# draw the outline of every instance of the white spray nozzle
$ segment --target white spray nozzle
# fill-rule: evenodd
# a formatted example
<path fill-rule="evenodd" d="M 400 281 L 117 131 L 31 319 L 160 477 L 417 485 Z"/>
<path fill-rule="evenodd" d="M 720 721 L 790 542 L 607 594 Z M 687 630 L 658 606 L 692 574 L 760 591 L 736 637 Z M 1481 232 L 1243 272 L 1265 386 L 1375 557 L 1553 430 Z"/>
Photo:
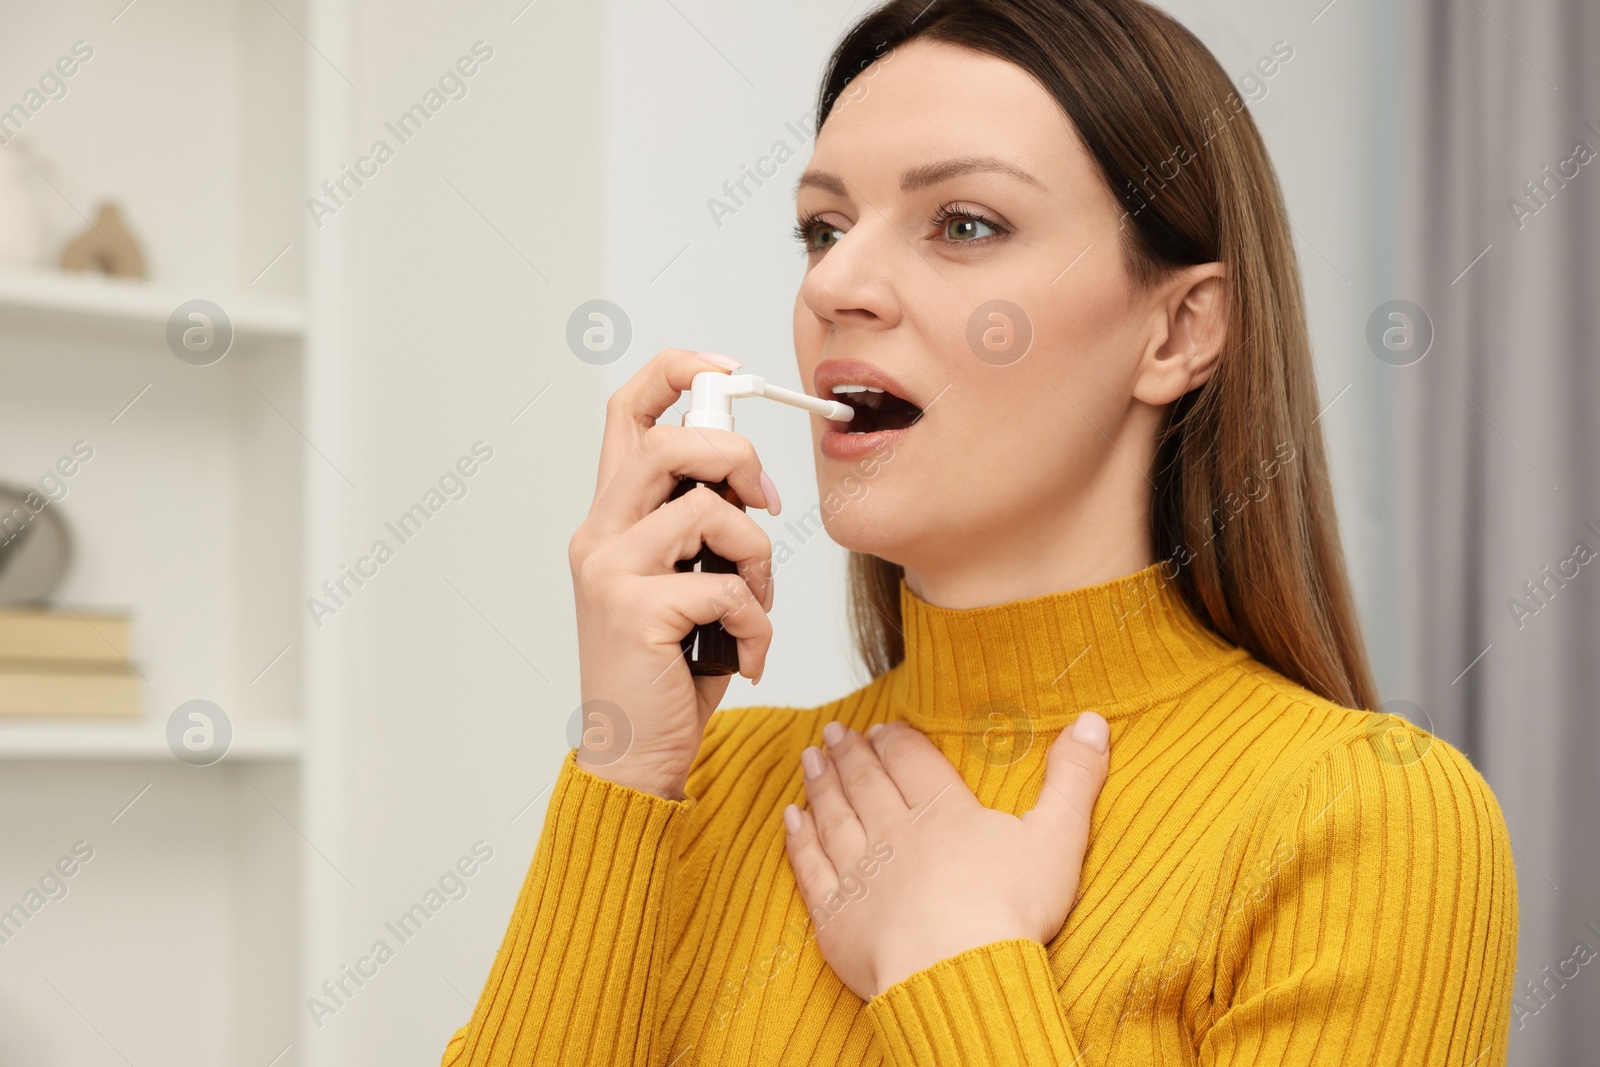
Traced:
<path fill-rule="evenodd" d="M 747 397 L 763 397 L 812 412 L 832 421 L 850 421 L 853 417 L 853 408 L 840 402 L 822 399 L 766 383 L 761 377 L 751 374 L 729 374 L 713 371 L 696 373 L 692 381 L 690 409 L 684 416 L 683 425 L 733 430 L 732 399 Z"/>

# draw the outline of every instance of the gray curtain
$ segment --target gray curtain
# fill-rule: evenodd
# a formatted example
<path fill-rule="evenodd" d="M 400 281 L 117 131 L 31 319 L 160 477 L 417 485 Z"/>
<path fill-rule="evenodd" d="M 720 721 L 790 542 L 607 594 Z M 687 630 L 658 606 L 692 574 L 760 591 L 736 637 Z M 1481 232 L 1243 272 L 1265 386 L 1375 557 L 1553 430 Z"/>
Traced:
<path fill-rule="evenodd" d="M 1394 402 L 1393 522 L 1400 540 L 1394 569 L 1400 647 L 1398 684 L 1384 696 L 1410 699 L 1440 735 L 1468 753 L 1498 795 L 1515 845 L 1520 911 L 1518 987 L 1508 1062 L 1525 1067 L 1600 1063 L 1600 609 L 1600 310 L 1600 5 L 1594 0 L 1419 0 L 1404 4 L 1396 218 L 1401 252 L 1394 296 L 1422 309 L 1380 306 L 1367 332 Z"/>

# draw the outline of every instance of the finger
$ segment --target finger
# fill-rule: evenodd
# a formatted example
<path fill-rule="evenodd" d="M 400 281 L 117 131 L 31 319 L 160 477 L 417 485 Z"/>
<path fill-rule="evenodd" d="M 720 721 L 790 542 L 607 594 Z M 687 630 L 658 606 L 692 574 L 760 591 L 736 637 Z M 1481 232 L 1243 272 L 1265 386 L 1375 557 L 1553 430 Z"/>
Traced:
<path fill-rule="evenodd" d="M 786 851 L 808 913 L 823 904 L 828 896 L 837 892 L 839 881 L 836 870 L 823 847 L 812 815 L 791 804 L 785 808 Z"/>
<path fill-rule="evenodd" d="M 1081 857 L 1087 846 L 1091 813 L 1107 777 L 1109 762 L 1109 725 L 1100 714 L 1086 711 L 1052 743 L 1047 754 L 1044 783 L 1035 806 L 1021 817 L 1024 823 L 1044 827 L 1053 848 L 1061 850 L 1059 854 Z"/>
<path fill-rule="evenodd" d="M 972 794 L 952 764 L 924 734 L 905 723 L 876 724 L 869 732 L 868 739 L 914 817 L 924 810 L 937 798 L 942 804 L 959 798 L 971 798 Z"/>
<path fill-rule="evenodd" d="M 807 747 L 802 754 L 807 804 L 815 820 L 822 845 L 837 870 L 851 867 L 867 851 L 868 841 L 866 831 L 845 794 L 836 768 L 819 747 Z"/>
<path fill-rule="evenodd" d="M 652 511 L 619 536 L 605 543 L 591 555 L 596 567 L 622 569 L 638 575 L 676 574 L 676 562 L 694 557 L 703 544 L 715 554 L 735 564 L 735 572 L 755 594 L 764 609 L 770 609 L 772 600 L 772 548 L 770 538 L 750 516 L 708 488 L 700 487 Z"/>
<path fill-rule="evenodd" d="M 695 374 L 710 370 L 727 373 L 732 369 L 691 350 L 667 349 L 657 354 L 610 396 L 606 405 L 606 423 L 602 443 L 596 490 L 596 499 L 634 451 L 641 434 L 655 424 L 660 415 L 677 402 L 683 392 L 690 389 Z"/>
<path fill-rule="evenodd" d="M 729 635 L 736 639 L 741 675 L 754 681 L 760 679 L 764 670 L 772 634 L 771 620 L 739 576 L 709 572 L 686 572 L 681 574 L 653 576 L 639 579 L 643 584 L 638 590 L 640 602 L 660 605 L 667 613 L 666 632 L 661 641 L 680 641 L 694 626 L 720 621 Z"/>
<path fill-rule="evenodd" d="M 872 745 L 859 733 L 836 722 L 830 722 L 822 731 L 830 758 L 836 766 L 844 793 L 869 837 L 876 839 L 889 824 L 906 813 L 909 808 L 900 791 L 887 772 Z"/>
<path fill-rule="evenodd" d="M 769 493 L 770 479 L 764 477 L 764 470 L 751 441 L 735 432 L 712 428 L 657 425 L 639 435 L 632 455 L 618 468 L 597 495 L 589 519 L 600 536 L 619 534 L 666 501 L 684 475 L 708 483 L 726 481 L 746 506 L 766 508 L 775 515 L 778 504 L 776 490 Z"/>

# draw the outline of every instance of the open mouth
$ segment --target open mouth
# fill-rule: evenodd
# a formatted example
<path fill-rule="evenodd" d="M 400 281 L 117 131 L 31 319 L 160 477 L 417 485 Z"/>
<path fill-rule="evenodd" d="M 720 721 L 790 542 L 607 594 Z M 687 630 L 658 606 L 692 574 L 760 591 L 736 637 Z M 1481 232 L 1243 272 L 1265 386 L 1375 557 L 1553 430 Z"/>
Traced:
<path fill-rule="evenodd" d="M 855 412 L 850 422 L 832 424 L 848 435 L 868 434 L 880 431 L 905 429 L 915 423 L 923 414 L 922 410 L 908 401 L 881 388 L 860 384 L 843 383 L 834 386 L 832 390 L 834 397 L 848 404 Z"/>

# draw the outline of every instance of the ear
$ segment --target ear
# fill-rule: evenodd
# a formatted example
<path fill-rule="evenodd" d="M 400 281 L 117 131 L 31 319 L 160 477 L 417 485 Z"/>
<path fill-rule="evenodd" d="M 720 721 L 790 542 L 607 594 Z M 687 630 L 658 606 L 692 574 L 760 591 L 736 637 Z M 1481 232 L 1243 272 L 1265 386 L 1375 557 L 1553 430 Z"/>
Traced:
<path fill-rule="evenodd" d="M 1226 339 L 1228 312 L 1227 267 L 1219 261 L 1182 268 L 1154 288 L 1151 307 L 1152 325 L 1148 346 L 1138 367 L 1133 394 L 1136 399 L 1153 406 L 1164 406 L 1205 383 L 1216 369 Z"/>

